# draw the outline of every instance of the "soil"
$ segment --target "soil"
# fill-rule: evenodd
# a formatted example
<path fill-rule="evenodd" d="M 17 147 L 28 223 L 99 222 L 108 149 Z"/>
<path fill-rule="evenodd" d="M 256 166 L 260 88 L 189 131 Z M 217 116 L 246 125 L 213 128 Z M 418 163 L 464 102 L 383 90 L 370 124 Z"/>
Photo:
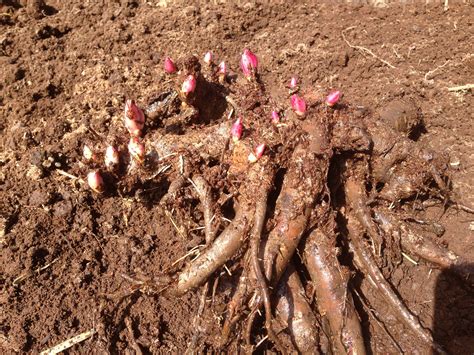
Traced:
<path fill-rule="evenodd" d="M 68 353 L 185 351 L 194 332 L 193 320 L 199 305 L 200 292 L 190 292 L 176 299 L 138 290 L 137 280 L 147 280 L 184 266 L 187 253 L 203 241 L 202 230 L 183 229 L 175 223 L 172 213 L 158 204 L 167 187 L 156 184 L 145 202 L 134 192 L 124 196 L 117 193 L 95 194 L 78 180 L 60 173 L 78 174 L 84 142 L 98 136 L 107 137 L 122 123 L 124 100 L 132 97 L 141 106 L 170 87 L 162 65 L 164 56 L 178 58 L 194 52 L 200 59 L 208 49 L 237 72 L 241 50 L 247 46 L 259 56 L 263 81 L 271 84 L 271 95 L 284 105 L 290 76 L 298 76 L 306 96 L 336 88 L 343 91 L 346 103 L 367 108 L 390 123 L 390 116 L 401 110 L 410 115 L 414 107 L 403 108 L 408 101 L 421 112 L 425 128 L 418 139 L 421 144 L 448 155 L 453 194 L 463 204 L 474 206 L 474 102 L 472 90 L 448 89 L 473 83 L 474 59 L 471 42 L 474 37 L 474 9 L 472 4 L 450 3 L 447 11 L 439 4 L 416 5 L 388 3 L 383 6 L 285 4 L 269 5 L 250 3 L 188 5 L 182 2 L 124 0 L 112 2 L 0 1 L 0 143 L 0 247 L 1 283 L 0 346 L 3 353 L 42 351 L 93 328 L 96 334 L 69 349 Z M 422 261 L 403 258 L 387 277 L 409 308 L 418 315 L 423 325 L 432 330 L 436 340 L 454 354 L 474 353 L 474 300 L 472 291 L 457 278 Z M 365 304 L 356 300 L 367 346 L 374 353 L 398 353 L 390 334 L 406 353 L 421 353 L 427 350 L 388 308 L 366 279 L 354 287 L 364 294 Z M 474 264 L 474 216 L 450 207 L 434 206 L 422 212 L 424 217 L 443 224 L 445 231 L 438 241 Z M 201 324 L 203 330 L 197 346 L 201 349 L 216 350 L 226 306 L 231 296 L 236 278 L 223 270 L 214 302 L 204 313 Z M 274 349 L 264 342 L 259 349 Z"/>

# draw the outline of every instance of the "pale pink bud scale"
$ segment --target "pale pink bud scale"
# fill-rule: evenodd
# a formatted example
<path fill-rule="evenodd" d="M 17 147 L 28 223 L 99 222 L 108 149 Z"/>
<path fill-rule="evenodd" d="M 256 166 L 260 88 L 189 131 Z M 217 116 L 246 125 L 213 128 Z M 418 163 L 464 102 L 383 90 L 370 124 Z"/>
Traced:
<path fill-rule="evenodd" d="M 297 115 L 302 116 L 305 114 L 306 110 L 306 104 L 303 98 L 299 97 L 299 96 L 295 94 L 291 96 L 291 105 L 294 111 Z"/>
<path fill-rule="evenodd" d="M 129 142 L 128 147 L 129 154 L 133 157 L 132 158 L 141 163 L 144 161 L 145 157 L 145 149 L 144 145 L 138 138 L 134 137 L 132 137 Z"/>
<path fill-rule="evenodd" d="M 143 111 L 135 104 L 134 100 L 127 100 L 125 106 L 125 115 L 124 124 L 126 128 L 132 136 L 140 136 L 143 129 L 144 128 L 145 118 Z"/>
<path fill-rule="evenodd" d="M 87 176 L 87 182 L 90 188 L 94 191 L 98 193 L 100 193 L 104 191 L 104 182 L 102 177 L 99 171 L 95 171 L 89 172 Z"/>
<path fill-rule="evenodd" d="M 244 51 L 241 58 L 240 65 L 242 71 L 245 76 L 249 78 L 257 72 L 258 64 L 258 59 L 254 53 L 253 53 L 248 49 L 244 49 Z"/>
<path fill-rule="evenodd" d="M 280 117 L 278 112 L 276 111 L 272 111 L 271 117 L 272 115 L 271 122 L 274 124 L 278 124 L 280 121 Z"/>
<path fill-rule="evenodd" d="M 194 91 L 196 87 L 196 79 L 193 75 L 189 75 L 184 81 L 182 85 L 181 90 L 186 95 Z"/>
<path fill-rule="evenodd" d="M 231 136 L 234 142 L 236 142 L 240 139 L 242 135 L 243 129 L 242 119 L 240 118 L 238 118 L 233 124 L 231 128 Z"/>
<path fill-rule="evenodd" d="M 112 168 L 118 165 L 119 163 L 119 159 L 120 159 L 118 150 L 114 147 L 109 145 L 106 149 L 105 158 L 104 157 L 106 167 L 108 168 Z"/>
<path fill-rule="evenodd" d="M 83 156 L 87 161 L 92 160 L 94 156 L 94 154 L 92 150 L 89 146 L 85 145 L 84 144 L 83 151 Z"/>
<path fill-rule="evenodd" d="M 205 54 L 204 58 L 204 62 L 209 65 L 213 62 L 212 61 L 213 57 L 212 52 L 209 51 Z"/>
<path fill-rule="evenodd" d="M 164 61 L 164 69 L 167 73 L 171 74 L 177 71 L 176 65 L 170 57 L 166 57 Z"/>
<path fill-rule="evenodd" d="M 330 106 L 330 107 L 335 105 L 340 99 L 341 95 L 341 92 L 339 91 L 334 91 L 329 94 L 326 99 L 326 105 Z"/>
<path fill-rule="evenodd" d="M 263 155 L 266 147 L 265 144 L 262 143 L 256 147 L 254 152 L 249 154 L 248 159 L 248 160 L 250 163 L 254 163 L 260 159 Z"/>
<path fill-rule="evenodd" d="M 290 81 L 290 88 L 294 89 L 295 88 L 296 88 L 298 84 L 297 79 L 296 77 L 292 77 Z"/>
<path fill-rule="evenodd" d="M 219 64 L 218 69 L 220 74 L 226 74 L 227 72 L 227 66 L 225 62 L 223 61 Z"/>

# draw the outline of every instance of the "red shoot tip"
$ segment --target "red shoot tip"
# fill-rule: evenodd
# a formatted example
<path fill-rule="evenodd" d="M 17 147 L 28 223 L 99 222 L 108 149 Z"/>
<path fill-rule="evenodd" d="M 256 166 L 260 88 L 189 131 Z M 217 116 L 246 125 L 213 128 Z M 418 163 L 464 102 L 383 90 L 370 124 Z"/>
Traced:
<path fill-rule="evenodd" d="M 306 104 L 303 98 L 299 97 L 299 96 L 295 94 L 291 96 L 291 105 L 293 109 L 297 115 L 302 116 L 305 114 L 306 110 Z"/>
<path fill-rule="evenodd" d="M 248 161 L 251 163 L 255 163 L 257 161 L 262 157 L 266 147 L 265 144 L 262 143 L 256 147 L 254 152 L 250 153 L 248 157 Z"/>
<path fill-rule="evenodd" d="M 334 91 L 327 96 L 326 101 L 326 105 L 331 107 L 335 105 L 340 99 L 341 95 L 341 92 L 339 91 Z"/>
<path fill-rule="evenodd" d="M 134 100 L 127 100 L 125 106 L 125 126 L 126 128 L 132 136 L 140 136 L 144 126 L 145 121 L 145 117 L 143 111 L 135 104 Z"/>
<path fill-rule="evenodd" d="M 176 72 L 177 70 L 176 66 L 172 59 L 170 57 L 166 57 L 164 61 L 164 69 L 166 73 L 171 74 Z"/>
<path fill-rule="evenodd" d="M 240 63 L 240 66 L 243 73 L 247 78 L 252 78 L 250 77 L 254 76 L 257 71 L 258 65 L 258 60 L 257 56 L 248 49 L 245 49 L 242 55 Z"/>
<path fill-rule="evenodd" d="M 236 142 L 241 138 L 243 129 L 242 119 L 239 117 L 233 124 L 231 128 L 231 136 L 234 142 Z"/>
<path fill-rule="evenodd" d="M 290 81 L 290 88 L 295 89 L 297 87 L 298 83 L 298 82 L 296 77 L 292 77 Z"/>
<path fill-rule="evenodd" d="M 225 62 L 223 60 L 219 65 L 218 67 L 219 73 L 225 75 L 227 72 L 227 66 Z"/>

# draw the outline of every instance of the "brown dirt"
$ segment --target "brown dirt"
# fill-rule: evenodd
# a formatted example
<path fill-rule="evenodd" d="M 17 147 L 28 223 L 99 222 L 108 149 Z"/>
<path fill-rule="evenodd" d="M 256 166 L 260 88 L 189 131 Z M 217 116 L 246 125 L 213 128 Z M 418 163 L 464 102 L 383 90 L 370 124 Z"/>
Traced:
<path fill-rule="evenodd" d="M 0 126 L 1 130 L 0 210 L 1 282 L 0 347 L 5 352 L 39 352 L 94 327 L 98 334 L 72 348 L 69 352 L 120 352 L 130 349 L 154 352 L 185 350 L 193 332 L 192 322 L 199 303 L 199 293 L 189 293 L 176 300 L 137 292 L 123 299 L 135 285 L 122 274 L 144 279 L 162 274 L 203 239 L 200 233 L 179 234 L 159 204 L 160 190 L 145 202 L 112 194 L 97 196 L 76 182 L 59 174 L 58 169 L 71 172 L 80 158 L 84 141 L 91 137 L 90 128 L 104 136 L 121 123 L 124 98 L 134 97 L 140 105 L 169 86 L 161 64 L 165 54 L 176 58 L 192 52 L 200 57 L 210 49 L 237 71 L 239 56 L 245 46 L 259 55 L 264 81 L 273 82 L 272 95 L 283 104 L 290 75 L 298 75 L 307 94 L 341 88 L 345 101 L 390 115 L 389 104 L 396 100 L 412 100 L 421 110 L 426 130 L 419 139 L 425 145 L 449 155 L 453 189 L 459 201 L 474 206 L 474 136 L 472 91 L 448 91 L 449 87 L 471 84 L 474 76 L 474 55 L 471 48 L 474 35 L 474 10 L 472 5 L 454 4 L 445 12 L 442 5 L 390 5 L 384 8 L 344 5 L 258 5 L 251 3 L 192 6 L 128 0 L 103 4 L 79 1 L 46 1 L 24 1 L 26 8 L 15 1 L 2 0 L 0 14 Z M 407 305 L 453 354 L 474 352 L 474 299 L 461 282 L 421 261 L 416 266 L 405 259 L 391 272 L 390 279 Z M 445 214 L 438 206 L 427 210 L 428 217 L 441 222 L 447 230 L 440 240 L 455 252 L 474 263 L 473 216 L 449 208 Z M 413 336 L 364 280 L 360 287 L 377 316 L 406 352 L 420 352 L 423 347 L 413 342 Z M 225 305 L 232 291 L 232 279 L 223 274 L 215 302 L 204 315 L 204 336 L 198 346 L 211 349 L 217 342 Z M 376 353 L 397 352 L 386 333 L 361 304 L 356 304 L 362 317 L 366 344 Z M 364 46 L 376 56 L 370 55 L 354 46 Z"/>

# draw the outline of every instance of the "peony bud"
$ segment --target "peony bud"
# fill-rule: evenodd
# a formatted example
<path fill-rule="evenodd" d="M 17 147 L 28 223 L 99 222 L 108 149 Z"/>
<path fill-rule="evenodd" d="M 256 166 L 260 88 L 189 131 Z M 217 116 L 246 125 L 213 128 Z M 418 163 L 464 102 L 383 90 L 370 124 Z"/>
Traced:
<path fill-rule="evenodd" d="M 306 110 L 306 104 L 304 100 L 300 97 L 297 95 L 295 94 L 291 96 L 291 105 L 293 109 L 297 115 L 302 116 L 305 114 Z"/>
<path fill-rule="evenodd" d="M 257 71 L 258 63 L 258 59 L 254 53 L 253 53 L 248 49 L 244 49 L 244 51 L 241 58 L 240 65 L 241 69 L 243 73 L 247 78 L 252 78 L 250 77 L 254 76 Z"/>
<path fill-rule="evenodd" d="M 85 145 L 84 144 L 83 151 L 83 157 L 88 161 L 92 160 L 94 158 L 94 154 L 92 150 L 89 146 Z"/>
<path fill-rule="evenodd" d="M 145 122 L 145 117 L 143 111 L 135 104 L 134 100 L 127 100 L 125 106 L 125 118 L 124 123 L 126 128 L 132 136 L 140 136 Z"/>
<path fill-rule="evenodd" d="M 104 157 L 105 166 L 110 169 L 115 168 L 119 163 L 119 159 L 120 159 L 118 150 L 114 147 L 109 145 L 106 149 L 105 158 Z"/>
<path fill-rule="evenodd" d="M 129 142 L 128 146 L 128 150 L 131 157 L 139 163 L 143 163 L 145 159 L 145 148 L 143 143 L 136 137 L 132 137 Z"/>
<path fill-rule="evenodd" d="M 327 96 L 326 101 L 326 105 L 331 107 L 335 105 L 339 100 L 341 96 L 341 92 L 339 91 L 334 91 Z"/>
<path fill-rule="evenodd" d="M 176 72 L 177 70 L 176 66 L 172 59 L 170 57 L 166 57 L 164 61 L 164 69 L 166 73 L 171 74 Z"/>
<path fill-rule="evenodd" d="M 295 89 L 297 87 L 298 83 L 296 77 L 292 77 L 290 81 L 290 88 Z"/>
<path fill-rule="evenodd" d="M 254 163 L 260 159 L 262 157 L 265 150 L 266 145 L 262 143 L 256 147 L 254 152 L 249 154 L 248 159 L 248 160 L 250 163 Z"/>
<path fill-rule="evenodd" d="M 280 117 L 278 112 L 276 111 L 272 111 L 271 116 L 272 116 L 271 121 L 274 124 L 278 124 L 280 121 Z"/>
<path fill-rule="evenodd" d="M 209 51 L 205 54 L 204 58 L 204 62 L 209 65 L 213 62 L 212 61 L 213 57 L 212 52 Z"/>
<path fill-rule="evenodd" d="M 227 72 L 227 66 L 225 62 L 223 61 L 219 64 L 218 68 L 219 74 L 221 74 L 225 75 Z"/>
<path fill-rule="evenodd" d="M 196 86 L 196 80 L 194 76 L 193 75 L 189 75 L 185 80 L 182 85 L 181 90 L 185 95 L 187 95 L 195 90 Z"/>
<path fill-rule="evenodd" d="M 242 119 L 239 117 L 233 124 L 231 128 L 231 136 L 234 142 L 236 142 L 241 138 L 243 129 Z"/>
<path fill-rule="evenodd" d="M 102 177 L 99 171 L 95 171 L 89 172 L 87 176 L 87 181 L 90 188 L 94 191 L 98 193 L 102 193 L 104 190 L 104 182 Z"/>

